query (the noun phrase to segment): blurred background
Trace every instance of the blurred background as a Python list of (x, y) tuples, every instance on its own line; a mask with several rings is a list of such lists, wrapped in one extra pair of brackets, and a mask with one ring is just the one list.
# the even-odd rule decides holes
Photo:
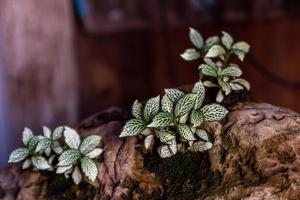
[(142, 100), (162, 92), (165, 88), (194, 83), (198, 79), (197, 62), (186, 63), (179, 56), (185, 49), (192, 46), (188, 38), (188, 26), (194, 27), (206, 37), (224, 30), (232, 34), (236, 40), (246, 40), (251, 46), (251, 52), (241, 66), (245, 72), (244, 77), (251, 82), (252, 88), (251, 95), (256, 99), (300, 111), (300, 0), (72, 0), (0, 0), (0, 165), (5, 166), (10, 151), (20, 144), (23, 127), (28, 126), (39, 134), (44, 124), (52, 128), (58, 125), (73, 125), (91, 114), (110, 106), (129, 107), (136, 98)]

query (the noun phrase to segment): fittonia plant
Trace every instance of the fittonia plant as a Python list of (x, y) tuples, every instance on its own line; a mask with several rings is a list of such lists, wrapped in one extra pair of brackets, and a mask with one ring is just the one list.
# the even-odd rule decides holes
[(204, 40), (200, 33), (194, 29), (190, 28), (190, 32), (189, 34), (191, 42), (194, 44), (195, 48), (187, 49), (181, 56), (184, 60), (191, 61), (201, 59), (205, 62), (199, 66), (201, 76), (199, 77), (205, 76), (210, 77), (214, 79), (214, 81), (206, 80), (203, 83), (205, 87), (215, 87), (220, 88), (216, 96), (216, 102), (220, 103), (224, 100), (224, 96), (229, 95), (232, 91), (245, 90), (243, 89), (250, 90), (250, 86), (249, 82), (244, 79), (239, 78), (242, 74), (241, 70), (237, 64), (231, 62), (231, 56), (235, 55), (242, 61), (244, 60), (245, 54), (249, 52), (250, 46), (246, 42), (242, 41), (234, 42), (234, 41), (231, 35), (223, 31), (220, 39), (218, 36), (214, 36), (207, 38), (204, 42)]
[(75, 184), (79, 184), (82, 179), (82, 173), (90, 180), (95, 182), (98, 172), (97, 166), (95, 160), (102, 152), (102, 148), (99, 148), (101, 137), (96, 135), (92, 135), (85, 138), (81, 141), (79, 134), (75, 130), (65, 126), (57, 127), (53, 132), (48, 128), (44, 126), (43, 129), (43, 135), (34, 135), (31, 129), (25, 128), (23, 132), (23, 138), (22, 140), (25, 147), (18, 148), (11, 153), (9, 157), (9, 163), (16, 163), (24, 160), (22, 169), (26, 169), (32, 166), (34, 170), (43, 170), (52, 171), (56, 170), (56, 174), (63, 174), (67, 177), (71, 176)]
[[(132, 109), (132, 113), (133, 119), (128, 120), (123, 129), (119, 137), (124, 137), (140, 135), (144, 135), (144, 148), (148, 149), (154, 146), (154, 142), (158, 139), (159, 145), (157, 150), (161, 158), (171, 157), (179, 152), (194, 151), (206, 151), (212, 147), (209, 135), (203, 126), (205, 122), (220, 121), (224, 119), (228, 112), (226, 108), (219, 104), (224, 100), (225, 96), (230, 94), (233, 90), (250, 90), (250, 85), (246, 80), (239, 78), (242, 74), (242, 72), (238, 65), (229, 61), (233, 54), (237, 55), (242, 62), (245, 55), (249, 50), (249, 45), (245, 42), (241, 41), (234, 43), (232, 36), (224, 31), (221, 39), (217, 36), (210, 37), (204, 40), (200, 33), (191, 28), (189, 36), (192, 43), (194, 44), (195, 48), (188, 49), (180, 56), (188, 61), (196, 60), (202, 58), (204, 63), (199, 66), (200, 74), (200, 80), (195, 84), (190, 92), (185, 93), (177, 89), (166, 89), (164, 95), (151, 98), (143, 104), (136, 100), (133, 104)], [(206, 105), (203, 105), (206, 93), (204, 88), (210, 88), (216, 86), (219, 90), (216, 96), (216, 103), (212, 102)], [(213, 81), (209, 80), (202, 81), (203, 75), (212, 78)]]

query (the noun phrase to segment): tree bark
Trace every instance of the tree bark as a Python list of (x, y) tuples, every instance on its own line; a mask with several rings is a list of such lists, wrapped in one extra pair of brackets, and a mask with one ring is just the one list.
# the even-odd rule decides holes
[(99, 113), (82, 122), (77, 128), (83, 135), (96, 134), (103, 136), (104, 153), (98, 164), (99, 174), (96, 182), (91, 185), (84, 183), (77, 186), (61, 177), (55, 176), (50, 176), (36, 172), (27, 171), (23, 172), (17, 167), (10, 167), (0, 172), (0, 194), (4, 200), (15, 199), (23, 200), (46, 199), (111, 199), (115, 200), (122, 199), (170, 199), (174, 200), (197, 199), (230, 199), (234, 200), (239, 199), (258, 200), (273, 199), (300, 199), (300, 114), (290, 110), (262, 103), (251, 103), (247, 104), (236, 104), (231, 111), (223, 124), (217, 123), (209, 123), (204, 126), (214, 141), (214, 147), (206, 153), (187, 153), (183, 155), (177, 155), (168, 159), (160, 159), (155, 151), (146, 153), (141, 146), (141, 138), (137, 137), (122, 139), (118, 137), (124, 123), (128, 117), (124, 111), (114, 108)]

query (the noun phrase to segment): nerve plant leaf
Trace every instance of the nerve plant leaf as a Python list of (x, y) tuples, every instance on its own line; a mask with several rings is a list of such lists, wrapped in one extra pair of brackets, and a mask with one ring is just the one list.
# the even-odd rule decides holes
[(214, 58), (224, 55), (226, 52), (224, 48), (220, 45), (216, 44), (218, 45), (215, 45), (210, 48), (205, 56), (205, 57), (210, 58)]
[(181, 91), (177, 89), (165, 89), (165, 92), (169, 99), (174, 103), (175, 103), (180, 99), (183, 97), (184, 97), (185, 94)]
[(230, 49), (233, 43), (233, 39), (231, 35), (228, 33), (224, 31), (222, 31), (223, 36), (221, 38), (222, 44), (227, 48), (225, 49)]
[(149, 147), (153, 144), (154, 140), (154, 135), (148, 135), (144, 140), (144, 145), (145, 149), (149, 149)]
[(198, 110), (194, 110), (191, 112), (190, 119), (190, 123), (194, 126), (192, 127), (197, 127), (201, 125), (204, 121), (204, 116), (202, 112)]
[(52, 166), (50, 166), (45, 158), (41, 156), (33, 156), (31, 160), (32, 161), (32, 165), (38, 169), (41, 170), (49, 169)]
[(82, 171), (85, 175), (87, 177), (93, 182), (95, 181), (98, 173), (98, 171), (96, 163), (94, 161), (87, 157), (83, 157), (83, 159), (82, 157), (80, 161), (81, 163), (81, 167)]
[(238, 78), (239, 79), (235, 79), (230, 82), (234, 83), (237, 83), (241, 85), (247, 89), (249, 91), (251, 87), (249, 82), (244, 79)]
[(7, 162), (12, 163), (16, 163), (25, 159), (29, 154), (29, 153), (28, 149), (24, 148), (19, 148), (15, 150), (10, 154), (9, 159), (9, 161)]
[(172, 101), (171, 101), (167, 95), (164, 95), (161, 101), (161, 107), (162, 111), (172, 113), (173, 111), (174, 105)]
[(147, 127), (164, 127), (169, 126), (173, 124), (174, 118), (172, 114), (168, 112), (161, 112), (159, 113), (154, 117), (152, 121)]
[(232, 49), (237, 50), (239, 50), (245, 53), (248, 53), (250, 49), (250, 45), (247, 43), (243, 41), (240, 41), (236, 43), (232, 46)]
[(153, 117), (159, 112), (160, 106), (160, 96), (159, 96), (152, 98), (147, 101), (144, 108), (144, 117), (146, 121), (150, 121), (152, 118)]
[(231, 65), (223, 70), (221, 74), (222, 76), (226, 76), (239, 77), (242, 75), (242, 72), (236, 65), (232, 64)]
[(196, 49), (190, 48), (192, 49), (186, 49), (185, 52), (181, 54), (181, 56), (184, 60), (189, 61), (198, 60), (196, 59), (200, 58), (200, 54)]
[(81, 182), (82, 178), (82, 174), (79, 168), (76, 166), (73, 171), (72, 175), (72, 179), (75, 184), (77, 185)]
[(205, 141), (209, 141), (209, 138), (207, 132), (201, 129), (197, 129), (196, 131), (196, 135), (201, 139)]
[(196, 140), (196, 139), (193, 133), (188, 125), (184, 124), (178, 124), (177, 127), (179, 133), (182, 138), (186, 140), (191, 141)]
[(208, 64), (204, 64), (200, 65), (199, 69), (201, 70), (204, 75), (208, 76), (217, 77), (218, 75), (218, 68), (214, 66), (206, 65)]
[(72, 129), (68, 127), (65, 127), (64, 133), (65, 141), (68, 146), (73, 149), (78, 149), (81, 141), (80, 138), (80, 137), (76, 130)]
[(159, 138), (162, 143), (170, 144), (171, 141), (175, 139), (175, 134), (170, 131), (169, 131), (165, 129), (159, 129), (155, 130), (155, 135)]
[(23, 135), (22, 133), (23, 137), (22, 140), (24, 145), (27, 146), (30, 140), (33, 136), (33, 134), (31, 130), (29, 128), (25, 127), (23, 131)]
[(162, 145), (158, 148), (158, 152), (161, 158), (168, 158), (172, 156), (173, 156), (173, 154), (167, 145)]
[(142, 117), (143, 115), (142, 107), (142, 103), (141, 103), (137, 100), (135, 100), (132, 106), (132, 114), (135, 118), (140, 119), (144, 118)]
[(60, 156), (58, 160), (59, 161), (57, 165), (58, 166), (63, 166), (74, 165), (80, 157), (80, 152), (78, 150), (74, 149), (70, 149), (65, 151), (60, 155)]
[(186, 95), (178, 101), (176, 105), (175, 106), (175, 116), (178, 117), (183, 115), (191, 111), (194, 106), (195, 102), (195, 99), (196, 95), (194, 94), (188, 94)]
[(85, 155), (92, 151), (94, 149), (98, 146), (99, 146), (101, 138), (100, 136), (96, 135), (92, 135), (87, 137), (82, 141), (81, 145), (80, 143), (80, 148), (79, 148), (81, 153)]
[(190, 151), (199, 152), (205, 151), (211, 149), (212, 147), (212, 143), (208, 142), (198, 141), (199, 142), (195, 142), (189, 149)]
[(224, 107), (218, 104), (212, 104), (204, 106), (201, 110), (203, 112), (204, 116), (204, 120), (207, 121), (219, 121), (223, 119), (224, 119), (228, 112), (228, 110)]
[(145, 127), (145, 122), (143, 120), (139, 119), (132, 119), (128, 121), (123, 128), (122, 133), (121, 131), (120, 137), (134, 136), (140, 133), (144, 130), (146, 126)]
[(202, 48), (204, 43), (203, 38), (200, 33), (196, 30), (192, 28), (188, 29), (190, 30), (189, 35), (191, 42), (199, 49), (201, 49)]

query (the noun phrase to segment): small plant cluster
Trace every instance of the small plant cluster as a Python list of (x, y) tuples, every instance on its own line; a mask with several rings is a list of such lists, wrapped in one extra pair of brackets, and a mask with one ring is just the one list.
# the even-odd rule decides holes
[[(244, 90), (250, 90), (250, 85), (245, 79), (241, 79), (242, 72), (237, 64), (230, 62), (230, 58), (234, 53), (242, 62), (249, 49), (249, 45), (243, 41), (239, 41), (235, 43), (231, 35), (223, 31), (221, 39), (217, 36), (209, 37), (205, 41), (199, 32), (194, 29), (190, 28), (189, 36), (191, 41), (195, 47), (185, 50), (181, 57), (187, 61), (191, 61), (203, 58), (204, 63), (199, 66), (200, 74), (200, 80), (195, 83), (191, 91), (186, 93), (177, 89), (165, 89), (165, 93), (162, 97), (158, 96), (147, 100), (145, 104), (140, 103), (137, 99), (133, 104), (132, 109), (132, 114), (133, 118), (126, 122), (119, 137), (124, 137), (140, 135), (144, 135), (144, 146), (147, 150), (154, 146), (156, 137), (160, 144), (157, 150), (161, 158), (168, 158), (180, 152), (193, 151), (201, 152), (212, 148), (212, 143), (208, 134), (204, 127), (205, 122), (220, 121), (226, 117), (228, 110), (218, 103), (223, 102), (224, 98), (233, 91)], [(205, 98), (206, 88), (219, 87), (216, 97), (216, 103), (213, 102), (207, 105), (203, 105)], [(202, 81), (203, 77), (208, 77), (209, 80)]]
[(82, 140), (76, 130), (66, 126), (62, 126), (58, 127), (52, 132), (48, 127), (44, 126), (43, 129), (43, 135), (34, 135), (32, 131), (28, 128), (24, 128), (22, 140), (25, 147), (18, 148), (11, 153), (9, 157), (9, 163), (16, 163), (24, 160), (22, 168), (26, 169), (32, 166), (34, 170), (39, 170), (56, 171), (57, 174), (64, 174), (67, 179), (71, 175), (72, 179), (75, 184), (79, 184), (82, 180), (83, 174), (91, 181), (95, 181), (98, 171), (95, 159), (102, 153), (102, 149), (99, 148), (101, 137), (96, 135), (92, 135), (87, 137)]
[(244, 60), (245, 54), (249, 52), (250, 48), (249, 44), (243, 41), (234, 42), (234, 40), (230, 34), (222, 30), (222, 34), (221, 38), (217, 36), (213, 36), (208, 38), (204, 41), (204, 40), (200, 33), (194, 29), (190, 28), (189, 36), (191, 41), (195, 47), (187, 49), (185, 51), (181, 56), (184, 60), (189, 61), (196, 60), (202, 58), (204, 63), (199, 66), (199, 69), (201, 73), (200, 77), (205, 76), (209, 77), (214, 81), (208, 80), (203, 81), (204, 86), (209, 88), (213, 87), (220, 88), (216, 96), (216, 102), (220, 103), (223, 102), (225, 96), (229, 95), (233, 91), (246, 90), (250, 91), (250, 86), (249, 82), (244, 79), (238, 77), (242, 76), (242, 71), (236, 63), (230, 62), (232, 55), (236, 55), (242, 62)]

